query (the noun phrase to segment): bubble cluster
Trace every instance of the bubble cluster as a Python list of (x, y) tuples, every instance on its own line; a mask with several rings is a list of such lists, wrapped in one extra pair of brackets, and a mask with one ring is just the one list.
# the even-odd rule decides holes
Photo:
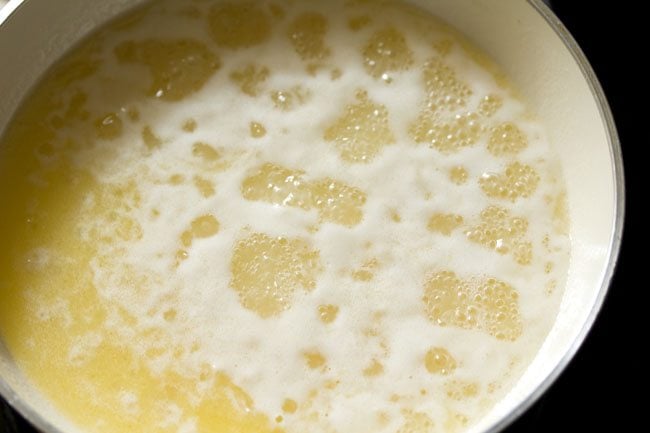
[(426, 94), (425, 105), (416, 119), (408, 127), (409, 134), (416, 143), (426, 143), (444, 153), (454, 153), (465, 147), (472, 146), (480, 139), (484, 132), (483, 120), (478, 113), (470, 111), (457, 112), (466, 106), (469, 98), (473, 92), (469, 86), (457, 78), (454, 70), (443, 62), (441, 58), (435, 57), (426, 63), (423, 70), (423, 78)]
[(409, 69), (413, 65), (414, 59), (413, 53), (408, 46), (404, 35), (399, 31), (393, 27), (388, 27), (377, 31), (373, 34), (363, 48), (364, 66), (368, 74), (375, 78), (380, 78), (389, 83), (392, 79), (390, 73)]
[(126, 41), (118, 45), (115, 49), (115, 54), (119, 62), (123, 63), (142, 64), (148, 67), (152, 76), (152, 82), (147, 93), (151, 96), (168, 101), (177, 101), (200, 90), (208, 80), (221, 67), (221, 61), (202, 42), (192, 39), (165, 40), (153, 39), (147, 39), (142, 41)]
[(435, 148), (441, 152), (446, 153), (453, 153), (457, 152), (463, 148), (476, 144), (484, 132), (484, 128), (480, 118), (476, 113), (470, 112), (455, 115), (450, 119), (445, 120), (435, 113), (428, 110), (424, 110), (415, 122), (410, 125), (409, 132), (412, 138), (419, 143), (428, 143), (430, 147)]
[(266, 163), (253, 171), (253, 174), (244, 179), (241, 190), (243, 197), (249, 200), (256, 200), (265, 201), (274, 204), (301, 208), (307, 210), (311, 208), (312, 204), (312, 200), (308, 184), (303, 179), (305, 172), (301, 170), (294, 170), (290, 169), (270, 163)]
[(489, 94), (484, 97), (479, 104), (478, 113), (486, 117), (490, 117), (494, 115), (503, 105), (503, 100), (500, 96), (493, 94)]
[(464, 430), (469, 422), (469, 417), (461, 413), (453, 411), (449, 411), (443, 425), (444, 427), (444, 431), (450, 433), (455, 433)]
[(263, 318), (275, 316), (290, 307), (293, 298), (298, 290), (309, 291), (315, 289), (316, 277), (321, 271), (320, 256), (318, 251), (311, 248), (307, 242), (299, 238), (271, 237), (262, 233), (254, 233), (249, 236), (237, 242), (234, 249), (230, 267), (231, 273), (230, 287), (236, 291), (242, 306), (253, 311)]
[(232, 71), (229, 77), (232, 81), (239, 86), (240, 90), (245, 94), (249, 96), (254, 97), (261, 93), (263, 83), (270, 77), (270, 70), (265, 66), (261, 66), (253, 64), (248, 64), (242, 68)]
[(244, 179), (241, 189), (243, 197), (249, 200), (265, 201), (277, 205), (296, 207), (305, 210), (316, 209), (319, 214), (320, 220), (348, 226), (357, 225), (363, 217), (362, 208), (366, 200), (366, 195), (363, 191), (335, 180), (328, 178), (311, 181), (307, 181), (303, 178), (305, 173), (301, 170), (294, 170), (269, 163), (266, 163), (254, 170), (253, 174)]
[(479, 184), (481, 188), (488, 197), (512, 201), (513, 202), (520, 198), (528, 198), (536, 191), (540, 178), (536, 171), (533, 167), (517, 162), (513, 162), (507, 165), (503, 173), (484, 173), (479, 180)]
[(444, 348), (440, 347), (434, 347), (429, 349), (425, 355), (424, 364), (427, 371), (432, 374), (447, 375), (453, 374), (457, 366), (457, 363), (453, 356)]
[(426, 413), (408, 410), (404, 412), (404, 422), (397, 431), (397, 433), (433, 433), (435, 425), (433, 421)]
[(328, 21), (322, 14), (314, 12), (305, 12), (296, 17), (289, 25), (287, 36), (298, 55), (304, 60), (322, 60), (330, 55), (330, 50), (325, 43), (325, 38), (328, 28)]
[(450, 235), (452, 231), (459, 227), (463, 222), (463, 217), (460, 215), (454, 214), (434, 213), (429, 219), (427, 225), (428, 230), (440, 233), (446, 236)]
[(366, 201), (366, 194), (358, 188), (352, 187), (330, 178), (327, 178), (313, 182), (311, 187), (314, 206), (318, 209), (321, 220), (328, 221), (347, 226), (352, 226), (357, 224), (362, 220), (363, 216), (362, 208)]
[(527, 265), (531, 263), (532, 259), (532, 243), (526, 238), (528, 227), (528, 222), (525, 218), (513, 216), (507, 209), (496, 206), (490, 206), (482, 211), (480, 215), (480, 223), (469, 227), (465, 232), (468, 239), (472, 241), (492, 249), (500, 254), (510, 254), (515, 261), (521, 265)]
[(478, 396), (479, 390), (479, 383), (462, 380), (452, 380), (445, 383), (445, 392), (448, 398), (453, 400), (460, 401), (472, 398)]
[(468, 280), (461, 280), (453, 271), (440, 271), (430, 276), (425, 284), (423, 300), (427, 317), (434, 323), (440, 326), (453, 326), (465, 329), (480, 329), (501, 340), (515, 341), (522, 333), (522, 324), (518, 304), (518, 292), (506, 283), (493, 278), (476, 278)]
[(433, 58), (426, 63), (423, 70), (423, 78), (427, 95), (427, 107), (432, 110), (443, 109), (452, 111), (466, 106), (469, 98), (473, 93), (470, 87), (465, 83), (458, 79), (453, 69), (447, 65), (439, 58)]
[(526, 135), (518, 126), (511, 122), (504, 122), (492, 128), (487, 147), (489, 152), (496, 156), (515, 155), (528, 146), (528, 141)]
[(271, 35), (271, 20), (267, 13), (259, 6), (253, 3), (245, 2), (225, 2), (217, 4), (210, 8), (208, 18), (209, 30), (212, 38), (218, 46), (230, 49), (240, 49), (258, 45), (268, 40)]
[(367, 163), (377, 156), (383, 147), (395, 143), (395, 138), (389, 126), (388, 111), (384, 105), (372, 102), (365, 91), (358, 91), (356, 97), (357, 103), (347, 105), (342, 116), (325, 129), (324, 139), (335, 143), (342, 159), (348, 162), (359, 163)]

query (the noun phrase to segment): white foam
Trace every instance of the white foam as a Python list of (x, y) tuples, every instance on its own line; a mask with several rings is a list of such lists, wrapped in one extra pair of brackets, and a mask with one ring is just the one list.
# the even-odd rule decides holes
[[(504, 105), (489, 122), (516, 121), (531, 143), (516, 159), (534, 166), (543, 180), (533, 197), (513, 204), (488, 199), (477, 182), (483, 172), (501, 172), (509, 159), (493, 157), (486, 149), (487, 133), (476, 145), (449, 156), (411, 140), (407, 131), (425, 101), (420, 66), (435, 54), (430, 41), (447, 36), (434, 27), (428, 39), (421, 39), (421, 29), (390, 9), (357, 5), (352, 13), (339, 1), (298, 2), (274, 29), (272, 40), (261, 46), (235, 52), (215, 48), (205, 25), (161, 11), (173, 2), (153, 7), (138, 26), (105, 36), (104, 61), (99, 72), (101, 86), (92, 78), (83, 84), (93, 114), (137, 106), (141, 119), (134, 123), (124, 120), (124, 135), (108, 144), (101, 142), (78, 156), (77, 164), (90, 167), (97, 180), (118, 185), (136, 181), (142, 204), (127, 214), (142, 227), (142, 239), (115, 244), (101, 254), (111, 258), (112, 269), (95, 262), (94, 281), (102, 297), (140, 319), (138, 329), (164, 328), (170, 347), (200, 342), (200, 351), (186, 354), (173, 368), (183, 371), (196, 371), (205, 363), (225, 372), (254, 399), (256, 408), (274, 418), (286, 397), (305, 402), (312, 388), (321, 389), (328, 378), (341, 381), (334, 392), (318, 394), (313, 406), (324, 415), (314, 427), (301, 412), (284, 418), (287, 431), (325, 431), (329, 426), (338, 432), (393, 431), (400, 426), (402, 409), (425, 412), (435, 419), (444, 419), (450, 406), (475, 421), (508, 389), (539, 348), (555, 317), (568, 257), (568, 238), (554, 236), (558, 252), (546, 252), (541, 243), (554, 224), (544, 196), (557, 194), (563, 187), (542, 127), (525, 116), (525, 107), (456, 46), (445, 60), (474, 91), (467, 107), (476, 107), (481, 97), (491, 93), (504, 97)], [(235, 242), (251, 232), (305, 239), (319, 252), (323, 269), (312, 292), (297, 293), (289, 310), (266, 320), (241, 306), (236, 292), (230, 288), (230, 260)], [(464, 277), (492, 275), (516, 287), (525, 330), (516, 342), (501, 342), (482, 331), (435, 327), (425, 316), (422, 299), (426, 274), (448, 268)], [(148, 82), (142, 67), (117, 65), (111, 49), (124, 40), (151, 38), (192, 37), (202, 41), (221, 57), (222, 67), (199, 92), (176, 104), (130, 96), (131, 83)], [(331, 177), (366, 192), (362, 222), (352, 228), (325, 222), (315, 234), (309, 229), (319, 222), (317, 212), (243, 200), (240, 185), (251, 170), (267, 162), (305, 171), (307, 180)], [(461, 213), (469, 224), (478, 223), (480, 211), (492, 203), (500, 205), (529, 220), (528, 238), (534, 243), (533, 262), (528, 266), (517, 265), (511, 258), (469, 241), (460, 229), (448, 237), (426, 231), (427, 218), (434, 212)], [(334, 145), (323, 138), (325, 128), (340, 117), (359, 87), (367, 90), (372, 101), (386, 105), (396, 143), (388, 146), (369, 164), (343, 164)], [(374, 29), (381, 28), (384, 22), (392, 22), (405, 34), (416, 59), (411, 70), (394, 74), (391, 85), (373, 79), (363, 70), (360, 50)], [(285, 24), (301, 10), (323, 10), (331, 25), (326, 41), (334, 53), (315, 77), (305, 73), (305, 63), (294, 53), (285, 35)], [(460, 363), (454, 378), (480, 383), (480, 398), (451, 403), (442, 390), (449, 378), (428, 374), (423, 363), (423, 355), (430, 346), (444, 346)], [(195, 217), (212, 213), (221, 223), (217, 236), (194, 240), (186, 260), (175, 268), (175, 253), (180, 247), (180, 237)], [(244, 96), (228, 77), (232, 70), (248, 63), (268, 66), (272, 74), (257, 99)], [(221, 150), (230, 167), (226, 170), (204, 170), (192, 155), (192, 143), (201, 140)], [(308, 102), (286, 113), (273, 107), (269, 92), (300, 85), (310, 93)], [(381, 264), (370, 283), (351, 280), (350, 271), (373, 257)], [(327, 358), (327, 372), (307, 369), (302, 352), (315, 348)], [(373, 16), (373, 23), (356, 34), (346, 29), (346, 18), (363, 12)], [(164, 144), (149, 155), (145, 153), (140, 133), (148, 124)], [(318, 320), (317, 307), (325, 303), (341, 307), (337, 320), (326, 326)], [(204, 199), (191, 182), (196, 173), (214, 182), (216, 194)], [(462, 164), (470, 174), (468, 183), (456, 187), (448, 180), (448, 168)], [(116, 270), (132, 270), (146, 282), (139, 290), (129, 290)], [(381, 360), (384, 370), (381, 376), (366, 378), (361, 373), (373, 359)], [(139, 331), (125, 328), (114, 314), (107, 323), (128, 340)], [(250, 121), (263, 123), (268, 133), (259, 140), (249, 136)], [(189, 135), (179, 127), (188, 118), (196, 119), (199, 128)], [(162, 371), (172, 360), (164, 355), (152, 362), (152, 370)], [(164, 422), (185, 423), (177, 409), (170, 408)], [(177, 321), (168, 324), (161, 315), (169, 307), (178, 311)], [(550, 296), (544, 292), (544, 281), (557, 279), (559, 288)], [(182, 185), (170, 185), (165, 181), (176, 172), (186, 176)], [(402, 223), (390, 223), (388, 209), (398, 209)], [(377, 412), (387, 412), (391, 420), (385, 427), (378, 423)], [(333, 82), (328, 72), (337, 66), (344, 74)], [(489, 383), (504, 383), (500, 392), (487, 393)], [(137, 404), (128, 393), (122, 397), (127, 408)], [(556, 263), (550, 274), (543, 274), (546, 261)], [(36, 265), (48, 257), (35, 249)], [(378, 337), (367, 337), (366, 329), (374, 328)], [(80, 342), (79, 351), (96, 342)], [(391, 401), (393, 394), (403, 397), (397, 404)], [(192, 423), (186, 424), (180, 430), (192, 431)], [(89, 226), (106, 224), (102, 221), (89, 221)], [(102, 157), (109, 146), (111, 158)]]

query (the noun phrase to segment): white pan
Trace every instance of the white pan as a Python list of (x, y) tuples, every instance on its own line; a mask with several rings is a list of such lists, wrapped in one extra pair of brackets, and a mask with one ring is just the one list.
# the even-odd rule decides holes
[[(566, 179), (571, 227), (572, 251), (566, 289), (557, 320), (539, 353), (515, 387), (481, 422), (472, 428), (472, 432), (496, 432), (514, 420), (542, 394), (564, 369), (582, 342), (601, 306), (613, 272), (621, 240), (624, 206), (624, 186), (620, 147), (610, 111), (600, 86), (584, 56), (564, 27), (542, 2), (536, 0), (411, 0), (423, 8), (429, 10), (457, 28), (498, 63), (545, 125), (550, 140), (559, 154)], [(0, 136), (23, 98), (45, 70), (80, 39), (116, 15), (144, 1), (135, 0), (12, 0), (0, 12)], [(74, 431), (72, 427), (38, 395), (12, 361), (11, 357), (0, 341), (0, 394), (40, 430), (49, 433)]]

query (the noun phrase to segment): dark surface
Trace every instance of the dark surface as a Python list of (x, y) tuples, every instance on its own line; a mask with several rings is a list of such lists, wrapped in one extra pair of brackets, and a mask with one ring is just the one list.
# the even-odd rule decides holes
[[(640, 20), (640, 9), (635, 11), (629, 2), (601, 2), (566, 0), (554, 0), (553, 6), (557, 14), (573, 34), (594, 67), (608, 98), (615, 117), (623, 148), (626, 174), (627, 210), (625, 236), (621, 255), (613, 283), (603, 309), (595, 325), (578, 354), (560, 378), (536, 405), (504, 432), (507, 433), (544, 433), (576, 430), (581, 432), (598, 431), (613, 422), (614, 431), (639, 431), (637, 405), (633, 403), (631, 392), (636, 387), (644, 391), (647, 374), (641, 364), (639, 349), (625, 343), (629, 337), (643, 338), (639, 312), (642, 305), (638, 295), (647, 284), (633, 276), (633, 254), (641, 244), (640, 229), (640, 212), (635, 197), (641, 197), (638, 191), (644, 183), (640, 181), (641, 149), (647, 145), (647, 139), (642, 141), (640, 125), (650, 128), (650, 122), (640, 118), (641, 113), (649, 112), (649, 108), (639, 109), (638, 102), (650, 102), (645, 96), (647, 91), (640, 88), (642, 68), (636, 64), (646, 51), (639, 51), (637, 61), (624, 47), (640, 47), (641, 28), (634, 24)], [(0, 402), (0, 433), (35, 433), (28, 425)]]

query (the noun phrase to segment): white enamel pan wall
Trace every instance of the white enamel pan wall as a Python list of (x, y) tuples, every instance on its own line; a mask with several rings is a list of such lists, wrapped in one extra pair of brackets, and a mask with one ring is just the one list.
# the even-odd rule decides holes
[[(538, 0), (411, 0), (423, 8), (430, 10), (457, 28), (496, 60), (541, 119), (561, 158), (568, 189), (572, 245), (572, 254), (566, 290), (557, 322), (533, 363), (510, 394), (472, 432), (492, 432), (500, 430), (528, 407), (562, 371), (585, 337), (603, 301), (613, 270), (620, 242), (623, 217), (623, 177), (620, 150), (610, 111), (593, 72), (570, 36), (548, 9)], [(12, 0), (0, 12), (0, 135), (22, 99), (42, 73), (78, 40), (109, 19), (144, 0)], [(0, 340), (0, 394), (44, 432), (69, 432), (74, 430), (54, 413), (23, 378)]]

